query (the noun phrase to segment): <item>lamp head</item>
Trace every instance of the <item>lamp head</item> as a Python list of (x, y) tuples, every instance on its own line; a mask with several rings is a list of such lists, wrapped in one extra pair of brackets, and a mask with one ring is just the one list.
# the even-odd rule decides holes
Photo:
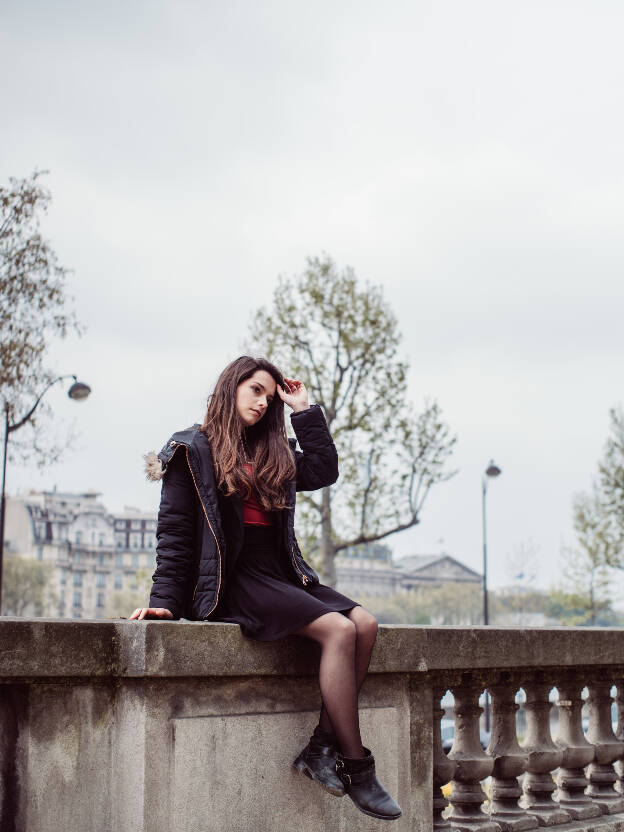
[(71, 399), (79, 401), (84, 400), (89, 396), (91, 389), (88, 385), (77, 380), (75, 380), (68, 391), (68, 395)]
[(492, 459), (490, 462), (485, 472), (486, 476), (493, 478), (498, 476), (501, 474), (501, 470), (498, 466), (497, 467)]

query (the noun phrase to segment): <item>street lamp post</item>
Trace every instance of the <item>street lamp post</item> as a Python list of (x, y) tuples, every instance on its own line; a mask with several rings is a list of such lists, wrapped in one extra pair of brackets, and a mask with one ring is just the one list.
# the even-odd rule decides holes
[(9, 404), (5, 401), (4, 412), (4, 429), (3, 452), (2, 479), (0, 506), (0, 615), (2, 600), (2, 574), (4, 545), (5, 511), (6, 506), (5, 493), (7, 457), (9, 434), (17, 430), (26, 424), (32, 416), (47, 391), (58, 382), (70, 378), (74, 380), (68, 392), (70, 398), (78, 401), (86, 399), (91, 392), (91, 388), (86, 384), (77, 380), (76, 375), (62, 375), (48, 383), (36, 400), (32, 407), (24, 417), (13, 424), (9, 420)]
[[(488, 481), (491, 478), (495, 478), (501, 474), (501, 469), (491, 460), (482, 477), (482, 524), (483, 546), (483, 624), (488, 626), (489, 622), (488, 600), (487, 579), (487, 545), (486, 522), (486, 500)], [(490, 731), (490, 707), (488, 691), (486, 689), (485, 694), (484, 711), (486, 733)]]
[(486, 523), (486, 500), (488, 481), (489, 478), (495, 478), (501, 474), (501, 469), (491, 460), (482, 477), (482, 523), (483, 545), (483, 624), (488, 626), (489, 622), (487, 580), (487, 546)]

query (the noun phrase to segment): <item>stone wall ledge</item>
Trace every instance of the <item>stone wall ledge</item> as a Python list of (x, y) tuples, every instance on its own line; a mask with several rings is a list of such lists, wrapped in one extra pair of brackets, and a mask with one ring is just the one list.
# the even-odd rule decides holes
[[(21, 679), (76, 677), (141, 677), (150, 678), (237, 676), (306, 675), (316, 672), (317, 652), (315, 645), (294, 637), (271, 643), (260, 643), (244, 638), (237, 624), (181, 621), (87, 621), (2, 617), (0, 621), (0, 681), (15, 681)], [(370, 670), (372, 674), (393, 673), (425, 674), (429, 671), (450, 670), (565, 668), (611, 668), (621, 676), (624, 672), (624, 628), (540, 628), (381, 626)]]
[[(291, 767), (318, 719), (317, 647), (295, 636), (272, 644), (245, 639), (237, 625), (199, 622), (47, 620), (0, 617), (0, 830), (43, 832), (59, 828), (84, 832), (141, 832), (174, 829), (184, 832), (264, 832), (380, 829), (380, 822), (359, 813), (348, 799), (337, 800)], [(553, 812), (561, 832), (624, 832), (624, 633), (623, 629), (383, 626), (380, 631), (370, 671), (360, 695), (360, 717), (366, 745), (373, 749), (382, 780), (405, 810), (392, 832), (430, 832), (440, 828), (446, 801), (439, 787), (452, 780), (451, 809), (454, 827), (479, 832), (498, 828), (490, 819), (510, 808), (520, 815), (516, 829), (553, 825)], [(448, 757), (441, 746), (441, 698), (449, 687), (454, 693), (455, 738)], [(484, 754), (479, 733), (480, 698), (486, 686), (491, 691), (492, 742)], [(525, 688), (525, 743), (518, 746), (515, 695), (519, 685)], [(550, 689), (556, 685), (561, 697), (557, 704), (561, 745), (552, 744)], [(565, 771), (559, 790), (569, 814), (551, 800), (554, 770)], [(489, 776), (492, 816), (483, 813), (486, 797), (480, 784)], [(612, 684), (616, 683), (617, 735), (612, 734)], [(582, 687), (588, 689), (586, 728), (582, 721)], [(526, 803), (518, 807), (520, 772)]]

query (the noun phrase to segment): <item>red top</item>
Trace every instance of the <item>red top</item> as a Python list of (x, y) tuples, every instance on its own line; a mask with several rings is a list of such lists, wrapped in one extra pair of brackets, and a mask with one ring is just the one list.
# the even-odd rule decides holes
[[(264, 510), (252, 493), (249, 497), (243, 500), (243, 520), (245, 525), (250, 525), (269, 526), (273, 525), (273, 516), (272, 512)], [(248, 463), (244, 466), (251, 475), (252, 472), (252, 466)]]

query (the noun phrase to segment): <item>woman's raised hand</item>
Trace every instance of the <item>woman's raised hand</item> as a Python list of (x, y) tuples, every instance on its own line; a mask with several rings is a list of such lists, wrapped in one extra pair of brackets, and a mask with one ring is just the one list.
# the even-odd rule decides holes
[(172, 614), (167, 608), (138, 608), (129, 616), (129, 620), (135, 619), (138, 620), (142, 620), (146, 618), (155, 618), (174, 619)]
[(284, 377), (284, 389), (278, 383), (277, 388), (278, 394), (282, 400), (292, 408), (295, 413), (309, 408), (308, 394), (304, 384), (300, 381)]

